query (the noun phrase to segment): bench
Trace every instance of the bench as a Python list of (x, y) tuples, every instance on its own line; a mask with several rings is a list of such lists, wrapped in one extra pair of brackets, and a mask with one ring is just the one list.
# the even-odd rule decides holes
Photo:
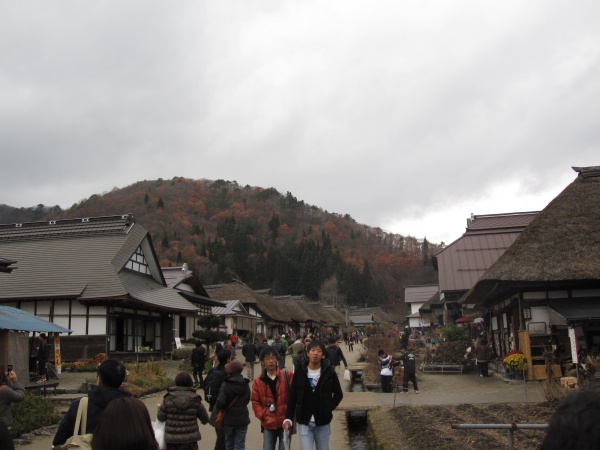
[(24, 390), (37, 393), (37, 391), (41, 392), (43, 395), (47, 395), (47, 390), (52, 388), (52, 393), (56, 395), (56, 389), (59, 384), (59, 381), (51, 381), (53, 382), (48, 382), (36, 384), (32, 384), (24, 386)]
[(461, 364), (436, 364), (422, 364), (421, 367), (422, 372), (426, 372), (449, 373), (463, 373), (465, 366)]

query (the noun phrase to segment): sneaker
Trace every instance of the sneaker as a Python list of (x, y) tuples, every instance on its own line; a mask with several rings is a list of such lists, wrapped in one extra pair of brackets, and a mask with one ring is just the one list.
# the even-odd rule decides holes
[(419, 391), (417, 390), (414, 391), (415, 394), (419, 394)]
[(408, 391), (407, 390), (403, 390), (402, 393), (404, 394), (408, 394)]
[(483, 374), (480, 374), (480, 377), (483, 377)]

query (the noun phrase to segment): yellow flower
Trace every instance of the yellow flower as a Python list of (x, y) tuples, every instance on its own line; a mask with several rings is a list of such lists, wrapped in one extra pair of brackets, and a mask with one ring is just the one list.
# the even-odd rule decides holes
[(527, 362), (525, 356), (521, 353), (515, 353), (508, 356), (503, 360), (503, 364), (504, 364), (508, 372), (521, 372), (527, 369)]

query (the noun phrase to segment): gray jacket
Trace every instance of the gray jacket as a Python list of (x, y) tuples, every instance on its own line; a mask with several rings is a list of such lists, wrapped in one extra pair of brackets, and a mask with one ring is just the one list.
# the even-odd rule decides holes
[(9, 380), (4, 384), (0, 385), (0, 419), (4, 421), (7, 426), (10, 426), (13, 422), (13, 417), (11, 407), (11, 403), (17, 403), (23, 401), (25, 397), (25, 392), (21, 384), (18, 382), (13, 383)]

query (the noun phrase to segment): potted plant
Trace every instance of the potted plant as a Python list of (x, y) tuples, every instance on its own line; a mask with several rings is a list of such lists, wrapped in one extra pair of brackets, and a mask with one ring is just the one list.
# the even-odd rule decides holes
[(527, 362), (524, 354), (520, 351), (516, 350), (512, 350), (505, 355), (503, 360), (503, 364), (506, 370), (506, 373), (512, 375), (506, 378), (514, 378), (519, 375), (522, 375), (527, 368)]

